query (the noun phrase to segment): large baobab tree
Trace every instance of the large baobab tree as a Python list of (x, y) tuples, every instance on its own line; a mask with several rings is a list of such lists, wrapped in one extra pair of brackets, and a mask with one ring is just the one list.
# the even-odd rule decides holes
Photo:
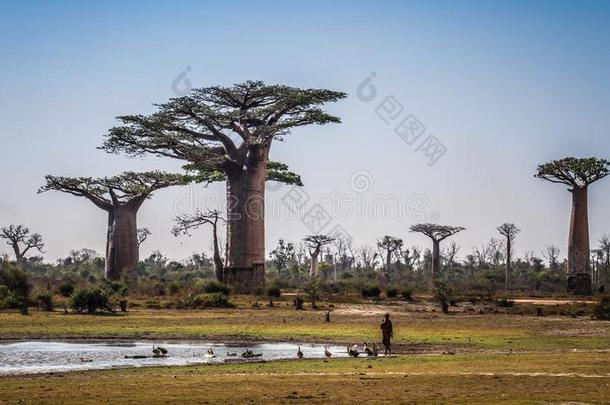
[(310, 235), (303, 239), (307, 246), (309, 251), (310, 257), (310, 270), (309, 275), (312, 277), (317, 275), (318, 259), (323, 247), (329, 244), (334, 241), (334, 238), (327, 235)]
[(6, 239), (8, 245), (12, 247), (15, 255), (16, 261), (19, 265), (23, 265), (26, 259), (25, 256), (31, 249), (37, 249), (41, 254), (44, 244), (41, 235), (37, 233), (30, 233), (30, 230), (26, 227), (22, 225), (10, 225), (7, 227), (3, 227), (0, 231), (0, 238)]
[(285, 165), (268, 161), (272, 142), (288, 135), (294, 128), (314, 124), (340, 123), (340, 119), (322, 110), (322, 104), (337, 101), (345, 97), (345, 93), (321, 89), (303, 89), (279, 85), (267, 85), (259, 81), (248, 81), (228, 87), (217, 86), (194, 89), (186, 96), (172, 99), (158, 106), (158, 111), (150, 115), (134, 115), (118, 117), (123, 125), (110, 129), (102, 148), (111, 153), (124, 152), (130, 155), (150, 154), (180, 159), (189, 162), (186, 167), (201, 174), (201, 180), (226, 181), (227, 209), (227, 261), (224, 281), (244, 291), (259, 290), (264, 284), (265, 243), (264, 200), (266, 179), (292, 184), (300, 184), (300, 178), (287, 170)]
[(217, 280), (223, 282), (224, 280), (224, 262), (221, 255), (220, 250), (218, 234), (218, 228), (219, 222), (226, 222), (226, 221), (218, 210), (209, 210), (205, 212), (196, 209), (196, 212), (192, 215), (187, 214), (179, 216), (175, 219), (176, 223), (172, 231), (175, 237), (181, 234), (186, 234), (190, 235), (190, 230), (195, 229), (203, 225), (212, 225), (212, 235), (213, 239), (212, 243), (213, 247), (213, 258), (215, 273)]
[(568, 248), (567, 291), (572, 293), (585, 295), (591, 293), (590, 252), (588, 221), (588, 188), (590, 184), (605, 177), (609, 174), (609, 163), (606, 159), (590, 158), (580, 158), (568, 157), (559, 160), (555, 160), (538, 166), (536, 177), (554, 183), (567, 185), (572, 196), (572, 207), (568, 241)]
[(432, 279), (438, 275), (440, 270), (440, 242), (449, 237), (465, 229), (462, 227), (455, 227), (451, 226), (427, 223), (423, 223), (421, 224), (416, 224), (410, 227), (411, 232), (421, 233), (430, 238), (433, 244), (431, 266), (431, 277)]
[(108, 214), (108, 223), (106, 247), (105, 274), (106, 279), (117, 280), (124, 276), (134, 277), (136, 272), (139, 259), (139, 244), (137, 222), (137, 213), (142, 204), (156, 190), (171, 186), (188, 184), (191, 180), (190, 176), (153, 171), (140, 173), (128, 172), (113, 177), (97, 178), (81, 177), (73, 178), (47, 175), (46, 184), (39, 189), (39, 193), (54, 190), (86, 198)]
[(505, 223), (497, 227), (498, 232), (506, 238), (506, 253), (505, 282), (505, 290), (509, 291), (510, 287), (511, 267), (511, 252), (513, 245), (514, 240), (516, 236), (521, 230), (512, 223)]
[(389, 277), (392, 258), (399, 253), (403, 245), (403, 241), (402, 239), (387, 235), (386, 234), (383, 238), (377, 241), (377, 246), (383, 254), (385, 259), (385, 272)]

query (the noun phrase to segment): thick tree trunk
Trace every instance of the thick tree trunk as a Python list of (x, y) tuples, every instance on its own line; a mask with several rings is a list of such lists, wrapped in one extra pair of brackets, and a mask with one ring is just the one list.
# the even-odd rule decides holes
[(319, 253), (319, 249), (316, 249), (312, 255), (311, 253), (310, 260), (310, 269), (309, 273), (310, 277), (313, 277), (317, 275), (318, 259)]
[(137, 236), (137, 209), (127, 206), (115, 206), (109, 213), (106, 251), (105, 274), (106, 279), (113, 280), (118, 280), (125, 276), (131, 279), (135, 278), (139, 259), (139, 250)]
[(227, 263), (224, 276), (225, 282), (241, 292), (252, 293), (264, 289), (265, 243), (264, 201), (265, 195), (265, 185), (269, 145), (250, 150), (246, 170), (239, 170), (227, 173)]
[(511, 266), (511, 242), (510, 237), (507, 237), (506, 256), (505, 282), (505, 289), (507, 292), (510, 288)]
[(591, 293), (590, 257), (589, 252), (590, 248), (589, 239), (587, 201), (587, 186), (583, 187), (575, 187), (572, 191), (572, 207), (568, 246), (567, 291), (575, 294), (586, 295)]
[(436, 240), (433, 239), (432, 259), (431, 274), (431, 279), (434, 280), (438, 275), (440, 271), (440, 241)]

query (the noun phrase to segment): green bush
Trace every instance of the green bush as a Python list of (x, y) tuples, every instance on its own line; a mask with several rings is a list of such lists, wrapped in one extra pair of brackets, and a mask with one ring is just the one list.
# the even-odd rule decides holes
[(412, 289), (410, 288), (404, 288), (401, 294), (403, 298), (404, 299), (408, 301), (412, 301), (413, 299), (412, 295), (413, 293)]
[(64, 297), (66, 298), (70, 297), (73, 293), (75, 289), (75, 288), (74, 284), (70, 283), (64, 283), (58, 288), (58, 292)]
[(511, 300), (506, 297), (503, 297), (495, 302), (497, 307), (513, 307), (515, 302), (514, 300)]
[(605, 295), (600, 298), (600, 302), (594, 307), (594, 314), (597, 319), (604, 320), (610, 320), (610, 295)]
[(83, 312), (85, 311), (90, 314), (94, 314), (99, 310), (111, 312), (115, 312), (111, 306), (109, 297), (107, 292), (100, 288), (82, 288), (84, 289), (79, 289), (74, 292), (70, 299), (69, 304), (72, 309), (77, 312)]
[(49, 292), (45, 292), (38, 294), (36, 297), (36, 301), (38, 306), (40, 310), (47, 311), (53, 311), (53, 295)]
[(209, 281), (204, 284), (203, 289), (204, 292), (209, 294), (216, 293), (220, 293), (225, 295), (229, 295), (230, 291), (230, 288), (226, 285), (217, 281)]
[(366, 298), (377, 298), (381, 295), (381, 290), (378, 286), (374, 285), (371, 285), (364, 287), (361, 291), (362, 296)]
[(267, 288), (267, 296), (271, 298), (279, 298), (281, 295), (281, 291), (280, 287), (276, 285), (273, 285)]
[(23, 314), (27, 314), (27, 309), (29, 301), (29, 297), (32, 287), (29, 281), (28, 276), (25, 272), (12, 263), (2, 263), (0, 269), (0, 286), (4, 286), (3, 289), (4, 291), (0, 301), (0, 305), (4, 308), (21, 309)]
[(398, 289), (394, 287), (388, 287), (385, 289), (385, 293), (388, 298), (394, 298), (398, 296)]
[(453, 299), (454, 292), (452, 288), (442, 282), (436, 281), (434, 291), (436, 299), (439, 301), (443, 313), (449, 313), (449, 307)]
[(177, 301), (175, 306), (179, 309), (195, 309), (218, 308), (234, 308), (234, 305), (231, 303), (226, 295), (222, 293), (210, 293), (208, 294), (203, 294), (194, 296), (192, 295), (187, 296)]

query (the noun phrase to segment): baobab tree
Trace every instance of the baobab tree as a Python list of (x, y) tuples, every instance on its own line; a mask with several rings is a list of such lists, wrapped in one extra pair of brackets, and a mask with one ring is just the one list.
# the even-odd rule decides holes
[(310, 270), (309, 274), (312, 278), (317, 275), (318, 259), (323, 247), (329, 244), (334, 241), (334, 238), (327, 235), (323, 235), (310, 235), (303, 239), (307, 246), (309, 251), (310, 257)]
[(403, 241), (402, 239), (387, 235), (385, 235), (382, 239), (378, 240), (377, 245), (378, 249), (383, 253), (385, 260), (385, 272), (388, 276), (390, 273), (391, 261), (393, 257), (399, 253), (403, 245)]
[(149, 198), (154, 191), (171, 186), (188, 184), (191, 180), (190, 176), (153, 171), (140, 173), (128, 172), (116, 176), (100, 178), (80, 177), (74, 178), (46, 175), (46, 184), (39, 189), (39, 193), (52, 190), (86, 198), (99, 208), (107, 212), (108, 216), (108, 224), (106, 244), (105, 277), (111, 280), (118, 280), (123, 276), (134, 277), (136, 272), (139, 259), (139, 246), (137, 222), (137, 213), (144, 201)]
[(431, 266), (431, 277), (432, 279), (437, 276), (440, 270), (440, 242), (449, 237), (465, 229), (464, 227), (455, 227), (451, 226), (427, 223), (423, 223), (421, 224), (416, 224), (410, 227), (411, 232), (421, 233), (430, 238), (433, 244)]
[(273, 140), (281, 140), (295, 128), (315, 124), (339, 123), (340, 119), (322, 110), (322, 104), (337, 101), (345, 97), (345, 93), (321, 89), (303, 89), (280, 85), (267, 85), (259, 81), (248, 81), (228, 87), (217, 86), (194, 89), (189, 94), (158, 105), (158, 111), (150, 115), (133, 115), (117, 117), (123, 125), (110, 129), (102, 148), (110, 153), (124, 152), (130, 155), (150, 154), (180, 159), (189, 162), (186, 167), (199, 173), (202, 181), (226, 181), (227, 209), (227, 262), (224, 277), (229, 284), (240, 285), (240, 290), (251, 291), (260, 289), (264, 284), (265, 243), (264, 201), (266, 180), (274, 180), (290, 184), (301, 184), (299, 176), (288, 171), (286, 165), (268, 161)]
[(197, 209), (195, 213), (192, 215), (187, 214), (176, 217), (176, 225), (173, 227), (172, 232), (175, 236), (182, 234), (186, 234), (190, 236), (190, 231), (206, 224), (212, 226), (213, 246), (213, 260), (216, 278), (219, 282), (224, 282), (224, 262), (221, 256), (218, 235), (218, 226), (219, 222), (227, 223), (218, 210), (210, 210), (203, 212)]
[(506, 253), (505, 284), (505, 290), (509, 291), (510, 287), (511, 267), (511, 251), (515, 237), (521, 230), (512, 223), (505, 223), (497, 227), (498, 232), (506, 238)]
[(10, 225), (7, 227), (3, 227), (0, 231), (0, 238), (6, 239), (8, 245), (12, 247), (15, 255), (16, 261), (19, 265), (23, 265), (26, 260), (25, 256), (31, 249), (35, 249), (42, 253), (43, 251), (44, 243), (40, 234), (36, 233), (30, 233), (30, 230), (26, 227), (22, 225)]
[(567, 292), (584, 295), (591, 293), (590, 252), (588, 221), (588, 189), (589, 185), (609, 175), (609, 168), (610, 162), (604, 159), (592, 158), (580, 158), (568, 157), (559, 160), (555, 160), (538, 166), (536, 177), (554, 183), (567, 185), (572, 196), (572, 207), (568, 241), (568, 247)]

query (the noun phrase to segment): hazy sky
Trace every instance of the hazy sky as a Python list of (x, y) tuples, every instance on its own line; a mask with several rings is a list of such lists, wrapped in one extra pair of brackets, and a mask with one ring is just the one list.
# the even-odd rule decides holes
[[(307, 210), (318, 201), (331, 218), (323, 233), (340, 224), (353, 238), (356, 245), (371, 244), (384, 233), (401, 237), (410, 245), (429, 246), (426, 239), (408, 232), (409, 225), (422, 219), (469, 228), (456, 237), (462, 257), (497, 233), (496, 226), (510, 220), (523, 229), (516, 242), (517, 254), (555, 244), (565, 253), (571, 198), (565, 187), (533, 178), (537, 163), (570, 155), (610, 158), (610, 2), (519, 1), (443, 2), (247, 2), (3, 1), (0, 5), (0, 225), (23, 223), (44, 236), (47, 260), (68, 255), (69, 250), (86, 247), (104, 252), (106, 215), (86, 200), (59, 193), (35, 194), (46, 174), (73, 176), (108, 176), (125, 170), (178, 169), (181, 162), (161, 158), (131, 159), (97, 150), (107, 129), (116, 124), (115, 115), (152, 112), (151, 103), (165, 101), (189, 86), (224, 85), (249, 80), (346, 91), (350, 97), (328, 108), (342, 118), (342, 124), (298, 129), (272, 147), (272, 158), (287, 163), (304, 178)], [(176, 188), (159, 191), (142, 208), (138, 222), (153, 232), (142, 248), (142, 257), (157, 249), (178, 260), (196, 251), (209, 250), (209, 229), (198, 230), (192, 237), (176, 238), (169, 233), (174, 216), (202, 204), (225, 204), (222, 184), (207, 188)], [(313, 232), (283, 204), (290, 188), (268, 185), (267, 250), (280, 238), (296, 241)], [(590, 194), (590, 228), (592, 241), (610, 230), (610, 178), (593, 185)], [(395, 133), (394, 128), (411, 114), (427, 129), (411, 146)], [(433, 166), (420, 149), (434, 135), (447, 150)], [(372, 73), (376, 96), (369, 102), (370, 88), (359, 96), (358, 86)], [(11, 249), (2, 244), (0, 254)]]

